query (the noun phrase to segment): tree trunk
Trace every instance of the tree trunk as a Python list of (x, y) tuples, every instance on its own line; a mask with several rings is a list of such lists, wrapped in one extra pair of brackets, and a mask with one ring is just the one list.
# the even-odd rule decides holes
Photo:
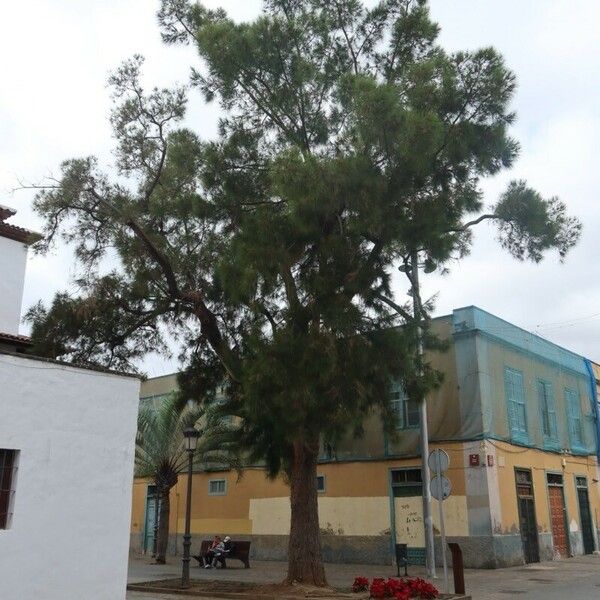
[(170, 503), (170, 488), (166, 487), (161, 488), (160, 499), (160, 504), (159, 523), (156, 549), (156, 564), (165, 564), (166, 560), (166, 555), (168, 543), (169, 529)]
[(293, 461), (291, 467), (291, 489), (290, 493), (291, 511), (291, 522), (289, 542), (287, 583), (300, 582), (304, 584), (322, 587), (327, 585), (321, 549), (317, 496), (317, 463), (319, 444), (318, 438), (295, 440), (293, 450)]

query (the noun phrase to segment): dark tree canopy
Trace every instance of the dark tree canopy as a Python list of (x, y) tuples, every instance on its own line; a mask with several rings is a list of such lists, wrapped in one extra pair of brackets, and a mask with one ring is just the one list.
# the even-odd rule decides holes
[[(285, 468), (292, 481), (292, 530), (290, 546), (290, 577), (323, 583), (319, 550), (304, 540), (304, 563), (292, 545), (301, 538), (294, 528), (296, 498), (316, 513), (316, 494), (309, 489), (320, 438), (332, 439), (359, 428), (363, 417), (376, 408), (389, 418), (389, 379), (402, 379), (412, 396), (420, 399), (437, 378), (415, 355), (415, 326), (426, 324), (428, 307), (418, 302), (416, 322), (406, 301), (395, 297), (390, 278), (399, 266), (412, 281), (414, 269), (443, 270), (470, 251), (473, 226), (486, 219), (498, 224), (499, 241), (515, 258), (539, 261), (547, 250), (556, 249), (562, 259), (579, 238), (580, 225), (556, 198), (544, 199), (522, 181), (511, 183), (505, 193), (486, 211), (480, 180), (512, 166), (519, 146), (509, 133), (515, 78), (494, 48), (448, 53), (437, 44), (438, 26), (430, 20), (426, 1), (384, 0), (367, 9), (359, 0), (267, 0), (261, 18), (236, 25), (222, 10), (212, 11), (186, 0), (163, 0), (158, 19), (166, 43), (193, 43), (201, 58), (190, 80), (207, 101), (218, 101), (222, 109), (218, 138), (210, 140), (181, 126), (187, 100), (183, 89), (145, 91), (140, 84), (141, 57), (127, 61), (111, 78), (116, 103), (111, 120), (117, 142), (115, 157), (118, 177), (106, 172), (90, 157), (64, 161), (59, 178), (37, 194), (35, 207), (46, 220), (44, 251), (59, 235), (75, 247), (81, 271), (80, 295), (59, 294), (49, 309), (37, 305), (31, 312), (36, 352), (127, 369), (148, 351), (165, 349), (164, 335), (178, 339), (187, 371), (181, 385), (195, 398), (208, 398), (221, 385), (227, 401), (223, 409), (240, 417), (240, 442), (273, 473)], [(104, 275), (100, 266), (109, 252), (115, 269)], [(305, 515), (306, 531), (318, 532), (318, 521)]]

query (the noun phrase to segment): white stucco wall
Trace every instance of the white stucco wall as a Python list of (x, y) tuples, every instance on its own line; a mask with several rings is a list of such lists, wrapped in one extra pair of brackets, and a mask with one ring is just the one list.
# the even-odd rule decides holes
[(0, 333), (18, 334), (21, 310), (27, 254), (27, 246), (19, 242), (0, 236)]
[(123, 600), (125, 595), (128, 553), (134, 450), (139, 391), (139, 383), (137, 379), (69, 367), (0, 353), (0, 448), (19, 449), (20, 453), (12, 528), (0, 531), (0, 597), (5, 600)]

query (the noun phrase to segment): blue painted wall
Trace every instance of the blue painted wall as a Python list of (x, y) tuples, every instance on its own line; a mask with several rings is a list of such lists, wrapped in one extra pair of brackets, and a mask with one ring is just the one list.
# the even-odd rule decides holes
[(472, 306), (453, 310), (452, 320), (462, 419), (468, 436), (475, 439), (479, 437), (505, 440), (521, 445), (554, 451), (564, 451), (584, 455), (597, 453), (597, 403), (593, 397), (589, 371), (584, 358), (576, 354), (476, 307)]

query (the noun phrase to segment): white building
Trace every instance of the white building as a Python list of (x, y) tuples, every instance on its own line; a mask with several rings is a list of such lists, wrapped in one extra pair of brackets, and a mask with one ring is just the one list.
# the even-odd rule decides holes
[(18, 335), (27, 247), (36, 238), (35, 234), (6, 222), (15, 212), (0, 205), (0, 599), (7, 600), (124, 600), (126, 584), (135, 436), (140, 382), (137, 378), (122, 374), (81, 368), (24, 354), (28, 338)]

